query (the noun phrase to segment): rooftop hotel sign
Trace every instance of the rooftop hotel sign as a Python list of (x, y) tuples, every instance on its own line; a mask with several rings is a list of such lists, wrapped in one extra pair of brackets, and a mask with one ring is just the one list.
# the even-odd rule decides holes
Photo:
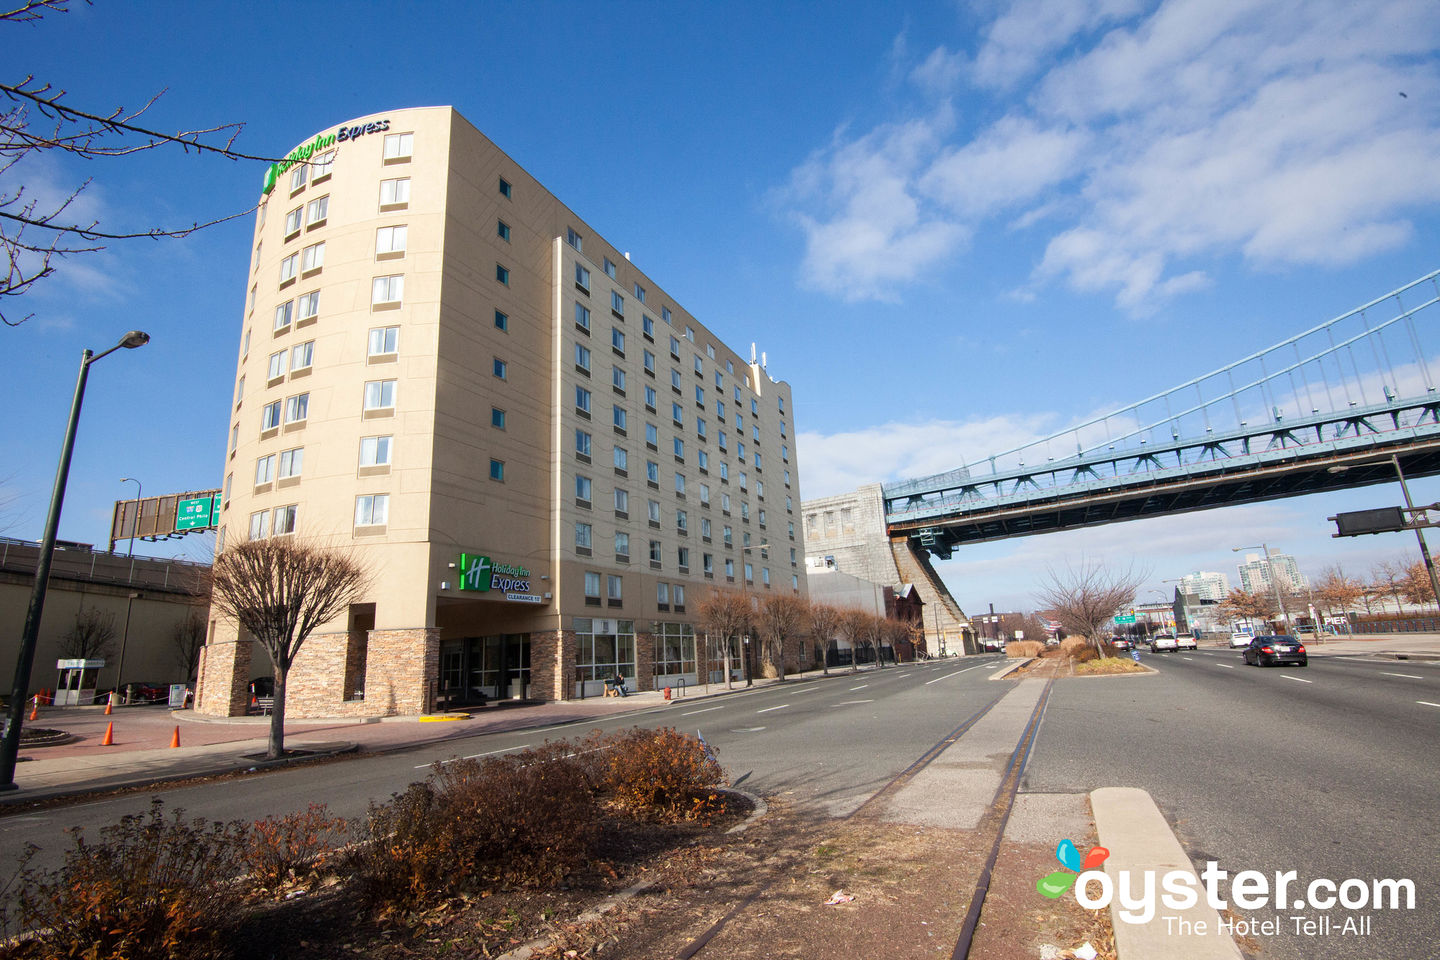
[(343, 127), (332, 133), (319, 135), (311, 142), (296, 148), (285, 159), (271, 165), (265, 172), (262, 192), (267, 195), (272, 191), (280, 176), (297, 163), (308, 161), (311, 157), (329, 148), (339, 142), (357, 139), (363, 135), (388, 131), (390, 123), (389, 119), (351, 126)]

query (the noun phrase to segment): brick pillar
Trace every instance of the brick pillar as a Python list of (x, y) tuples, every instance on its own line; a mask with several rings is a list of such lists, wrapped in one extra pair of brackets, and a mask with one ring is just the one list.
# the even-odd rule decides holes
[[(366, 662), (365, 713), (369, 715), (410, 715), (428, 712), (433, 709), (439, 670), (440, 628), (427, 627), (397, 630), (374, 630), (369, 633)], [(339, 644), (335, 654), (335, 671), (343, 677), (347, 634), (338, 634)]]
[(531, 634), (530, 685), (531, 697), (541, 700), (573, 700), (575, 680), (575, 655), (577, 644), (573, 630), (535, 632)]
[(655, 636), (652, 632), (637, 632), (635, 636), (636, 664), (636, 690), (655, 690), (654, 661)]
[(210, 640), (203, 649), (194, 708), (198, 714), (213, 716), (244, 716), (249, 708), (248, 687), (254, 643), (238, 640), (238, 629), (223, 623), (217, 624)]

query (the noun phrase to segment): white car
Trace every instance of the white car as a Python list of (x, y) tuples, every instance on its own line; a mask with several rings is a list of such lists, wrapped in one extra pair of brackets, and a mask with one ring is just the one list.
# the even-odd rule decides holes
[(1157, 634), (1151, 639), (1150, 644), (1151, 652), (1172, 651), (1178, 650), (1178, 643), (1176, 637), (1172, 634)]
[(1229, 645), (1231, 649), (1239, 649), (1248, 647), (1253, 637), (1251, 634), (1237, 632), (1231, 634)]
[(1177, 638), (1177, 649), (1198, 650), (1198, 644), (1193, 635), (1182, 635)]

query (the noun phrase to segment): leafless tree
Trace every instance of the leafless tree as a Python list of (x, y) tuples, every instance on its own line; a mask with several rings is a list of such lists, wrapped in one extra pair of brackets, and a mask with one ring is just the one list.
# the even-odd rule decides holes
[(785, 678), (785, 662), (787, 649), (803, 633), (807, 619), (806, 603), (798, 597), (790, 594), (774, 594), (766, 597), (761, 601), (756, 612), (756, 625), (761, 643), (762, 657), (775, 665), (778, 680), (783, 682)]
[(704, 632), (720, 640), (723, 646), (723, 662), (727, 689), (732, 685), (731, 643), (733, 639), (745, 635), (749, 629), (754, 613), (754, 604), (745, 592), (738, 590), (711, 588), (701, 598), (696, 607), (696, 622)]
[(1416, 560), (1404, 567), (1404, 574), (1399, 586), (1400, 592), (1406, 601), (1417, 606), (1433, 605), (1436, 599), (1428, 570), (1422, 561)]
[[(5, 108), (0, 110), (0, 244), (7, 258), (6, 273), (0, 280), (0, 298), (21, 296), (55, 271), (57, 258), (97, 252), (112, 240), (180, 238), (207, 227), (250, 214), (255, 208), (206, 221), (174, 226), (108, 229), (76, 215), (73, 209), (93, 178), (77, 183), (62, 200), (48, 201), (39, 192), (14, 181), (25, 173), (24, 161), (50, 153), (88, 160), (118, 157), (171, 146), (188, 153), (270, 162), (274, 159), (240, 153), (233, 146), (244, 124), (228, 123), (206, 128), (164, 133), (137, 124), (164, 91), (156, 94), (137, 109), (118, 107), (105, 114), (86, 111), (65, 102), (66, 91), (28, 75), (16, 83), (0, 83)], [(0, 26), (33, 23), (49, 13), (66, 13), (69, 0), (31, 0), (7, 12), (0, 12)], [(24, 322), (31, 314), (13, 319), (0, 307), (0, 322), (12, 327)]]
[(1401, 586), (1405, 578), (1405, 569), (1406, 565), (1403, 561), (1385, 560), (1375, 564), (1371, 569), (1372, 587), (1377, 596), (1389, 596), (1395, 604), (1397, 613), (1401, 608), (1403, 592)]
[(819, 647), (822, 665), (822, 674), (828, 676), (828, 648), (840, 629), (841, 612), (833, 606), (821, 603), (811, 603), (809, 611), (809, 627), (813, 642)]
[[(1082, 558), (1077, 565), (1068, 565), (1062, 570), (1049, 568), (1041, 581), (1037, 602), (1040, 607), (1051, 611), (1066, 632), (1088, 638), (1095, 647), (1097, 654), (1103, 657), (1102, 638), (1103, 629), (1116, 615), (1133, 604), (1136, 593), (1148, 575), (1148, 571), (1138, 571), (1132, 565), (1122, 569), (1109, 567), (1098, 561), (1088, 561)], [(1043, 642), (1043, 636), (1035, 638)]]
[(1265, 591), (1250, 592), (1239, 588), (1231, 590), (1221, 602), (1218, 611), (1223, 620), (1233, 623), (1240, 620), (1249, 622), (1257, 620), (1264, 622), (1269, 620), (1277, 614), (1278, 610), (1272, 593)]
[(241, 627), (267, 651), (274, 669), (275, 687), (267, 756), (273, 759), (283, 756), (286, 678), (304, 642), (316, 628), (336, 618), (363, 599), (372, 579), (366, 567), (348, 552), (287, 537), (238, 542), (218, 554), (211, 569), (212, 607)]
[(114, 613), (104, 613), (98, 607), (82, 607), (76, 613), (72, 627), (61, 637), (60, 650), (66, 659), (107, 659), (113, 651), (116, 634)]
[(186, 681), (190, 682), (195, 679), (200, 652), (206, 643), (207, 619), (205, 610), (194, 608), (173, 625), (171, 632), (172, 651), (176, 665), (183, 671)]
[(1355, 603), (1365, 598), (1365, 587), (1358, 580), (1345, 574), (1341, 566), (1334, 565), (1325, 568), (1314, 586), (1315, 599), (1328, 614), (1346, 614)]
[(858, 651), (864, 647), (870, 613), (857, 609), (841, 609), (839, 613), (837, 624), (838, 632), (849, 643), (851, 650), (851, 673), (858, 671)]

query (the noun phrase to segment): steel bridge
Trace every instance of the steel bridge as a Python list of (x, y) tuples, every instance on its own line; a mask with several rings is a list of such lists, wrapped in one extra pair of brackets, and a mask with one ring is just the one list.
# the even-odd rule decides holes
[(1396, 455), (1407, 477), (1440, 474), (1440, 395), (1432, 368), (1440, 363), (1440, 279), (1439, 269), (1373, 301), (1236, 362), (1108, 414), (944, 474), (883, 485), (886, 519), (892, 538), (907, 537), (919, 548), (947, 560), (956, 545), (1294, 496), (1396, 480), (1389, 455)]

